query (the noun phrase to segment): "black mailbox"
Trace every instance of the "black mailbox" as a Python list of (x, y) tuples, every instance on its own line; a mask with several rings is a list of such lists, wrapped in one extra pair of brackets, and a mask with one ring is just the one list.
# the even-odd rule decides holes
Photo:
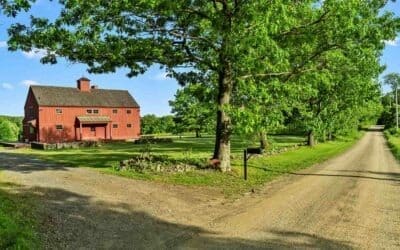
[(244, 179), (247, 180), (247, 162), (251, 155), (258, 154), (262, 154), (264, 153), (264, 149), (260, 148), (248, 148), (244, 150)]
[(247, 154), (262, 154), (264, 153), (264, 149), (260, 148), (247, 148), (246, 151), (247, 149)]

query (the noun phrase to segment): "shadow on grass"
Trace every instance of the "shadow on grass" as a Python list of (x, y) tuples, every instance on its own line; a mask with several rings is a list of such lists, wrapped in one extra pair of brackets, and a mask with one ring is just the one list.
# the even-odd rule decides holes
[(18, 200), (18, 196), (30, 196), (40, 204), (38, 215), (44, 247), (50, 249), (76, 249), (80, 248), (89, 249), (168, 249), (172, 248), (219, 249), (247, 249), (284, 248), (315, 248), (350, 249), (350, 243), (332, 240), (315, 235), (292, 231), (272, 231), (264, 232), (272, 239), (260, 240), (252, 240), (230, 237), (223, 237), (214, 232), (200, 227), (176, 223), (158, 218), (146, 212), (136, 209), (127, 203), (99, 201), (93, 197), (71, 192), (61, 189), (37, 187), (27, 188), (15, 186), (11, 189), (3, 189)]

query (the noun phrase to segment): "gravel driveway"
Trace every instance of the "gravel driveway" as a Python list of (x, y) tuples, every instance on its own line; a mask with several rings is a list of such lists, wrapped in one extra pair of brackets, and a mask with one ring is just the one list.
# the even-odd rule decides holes
[(291, 173), (267, 185), (261, 192), (246, 196), (233, 202), (227, 202), (220, 193), (212, 189), (177, 186), (134, 180), (103, 174), (95, 170), (80, 168), (69, 168), (51, 164), (10, 153), (0, 153), (0, 164), (10, 182), (21, 184), (15, 191), (29, 193), (37, 197), (41, 203), (42, 224), (46, 231), (46, 247), (50, 249), (60, 248), (75, 249), (118, 249), (209, 248), (214, 249), (299, 248), (349, 249), (353, 248), (382, 249), (400, 249), (400, 167), (390, 152), (380, 131), (372, 131), (367, 133), (353, 148), (342, 155), (325, 163), (300, 172)]

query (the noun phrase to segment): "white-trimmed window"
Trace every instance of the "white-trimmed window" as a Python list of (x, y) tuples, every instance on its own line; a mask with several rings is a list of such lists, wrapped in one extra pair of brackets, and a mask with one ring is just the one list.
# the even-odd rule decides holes
[(55, 110), (56, 114), (62, 114), (62, 109), (60, 108), (56, 108)]
[(86, 112), (88, 114), (99, 114), (99, 109), (87, 109)]
[(132, 124), (127, 124), (127, 128), (131, 128), (132, 126)]

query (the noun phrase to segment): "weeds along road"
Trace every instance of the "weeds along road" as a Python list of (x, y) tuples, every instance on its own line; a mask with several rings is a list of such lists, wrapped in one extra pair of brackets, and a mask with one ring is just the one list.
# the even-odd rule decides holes
[(218, 249), (308, 248), (341, 249), (361, 248), (376, 249), (400, 249), (400, 167), (390, 152), (381, 131), (372, 131), (367, 133), (353, 148), (342, 155), (325, 163), (303, 171), (292, 173), (266, 185), (264, 189), (258, 193), (230, 202), (211, 189), (176, 186), (133, 180), (102, 174), (94, 170), (58, 166), (14, 154), (0, 153), (0, 160), (5, 177), (11, 182), (18, 184), (11, 189), (16, 194), (28, 194), (37, 198), (42, 205), (40, 210), (42, 230), (45, 234), (45, 248), (70, 249), (82, 248), (103, 249), (163, 249), (167, 248)]

